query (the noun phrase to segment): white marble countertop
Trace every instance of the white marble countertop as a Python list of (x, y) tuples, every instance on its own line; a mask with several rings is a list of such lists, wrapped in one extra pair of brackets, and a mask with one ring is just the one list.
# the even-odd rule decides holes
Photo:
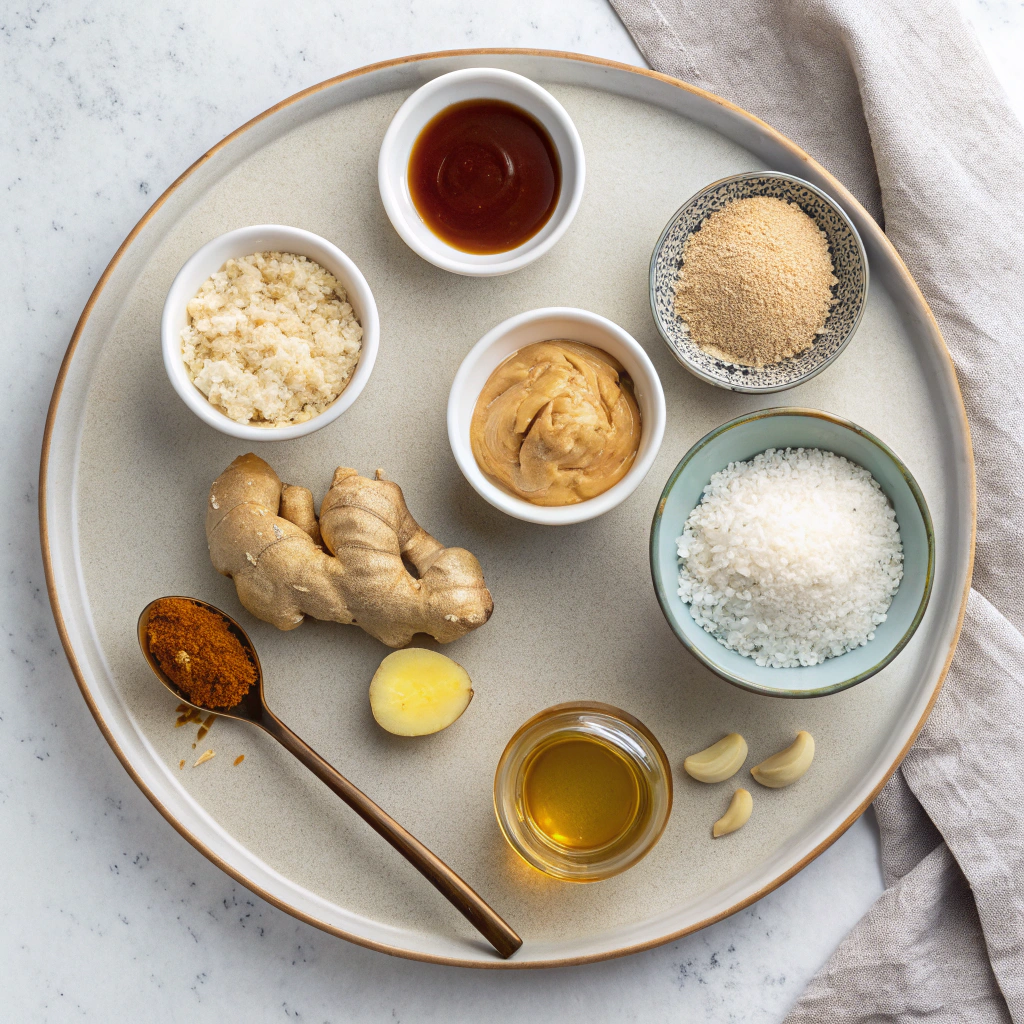
[[(779, 1022), (806, 982), (881, 891), (873, 817), (868, 814), (807, 870), (753, 907), (695, 935), (634, 957), (584, 967), (531, 972), (480, 972), (402, 961), (359, 948), (302, 924), (258, 899), (214, 867), (174, 832), (127, 777), (93, 722), (69, 671), (50, 616), (38, 547), (36, 511), (39, 445), (51, 387), (76, 319), (105, 264), (147, 207), (187, 165), (239, 124), (302, 87), (367, 63), (413, 52), (472, 46), (526, 46), (579, 51), (642, 65), (643, 60), (605, 0), (522, 0), (508, 7), (463, 0), (379, 0), (372, 4), (252, 0), (237, 5), (67, 0), (60, 4), (10, 0), (0, 13), (3, 238), (12, 262), (0, 285), (8, 321), (0, 345), (10, 358), (2, 384), (2, 471), (8, 497), (0, 602), (5, 643), (0, 654), (0, 867), (5, 882), (0, 900), (0, 980), (5, 1021), (196, 1021), (486, 1021), (513, 1014), (520, 1019)], [(960, 0), (1019, 112), (1024, 108), (1024, 0)]]

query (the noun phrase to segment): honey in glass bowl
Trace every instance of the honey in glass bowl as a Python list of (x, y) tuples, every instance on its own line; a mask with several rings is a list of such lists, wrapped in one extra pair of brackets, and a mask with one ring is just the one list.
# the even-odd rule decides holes
[(651, 732), (630, 714), (609, 705), (589, 702), (555, 705), (531, 719), (510, 739), (495, 775), (494, 802), (499, 825), (512, 848), (533, 867), (555, 877), (575, 881), (593, 881), (612, 876), (635, 864), (654, 846), (665, 828), (672, 805), (671, 773), (665, 753)]

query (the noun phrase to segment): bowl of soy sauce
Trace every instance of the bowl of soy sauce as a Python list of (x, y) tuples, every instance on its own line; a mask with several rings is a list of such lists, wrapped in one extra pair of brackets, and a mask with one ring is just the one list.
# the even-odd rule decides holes
[(386, 212), (399, 235), (420, 257), (450, 272), (470, 276), (497, 276), (522, 268), (549, 251), (565, 233), (580, 204), (585, 178), (585, 158), (579, 135), (567, 112), (551, 94), (528, 78), (501, 69), (472, 67), (437, 77), (413, 93), (395, 114), (382, 143), (378, 164), (378, 183)]

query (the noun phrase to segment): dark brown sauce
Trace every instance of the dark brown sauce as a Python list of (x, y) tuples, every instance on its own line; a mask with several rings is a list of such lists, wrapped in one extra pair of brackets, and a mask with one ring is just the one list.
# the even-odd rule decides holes
[(474, 254), (490, 254), (510, 251), (530, 239), (547, 223), (557, 204), (561, 185), (561, 171), (553, 141), (540, 123), (523, 109), (505, 102), (485, 99), (457, 103), (443, 110), (426, 125), (413, 145), (407, 176), (413, 203), (429, 229), (454, 248)]

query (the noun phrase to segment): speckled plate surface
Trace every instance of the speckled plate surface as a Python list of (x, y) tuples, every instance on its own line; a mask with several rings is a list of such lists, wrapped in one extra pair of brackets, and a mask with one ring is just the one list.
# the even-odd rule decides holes
[[(124, 767), (183, 836), (254, 891), (305, 920), (365, 945), (418, 959), (491, 967), (528, 967), (600, 959), (657, 944), (733, 912), (779, 885), (834, 840), (864, 809), (910, 745), (938, 693), (957, 635), (970, 572), (974, 523), (973, 468), (966, 422), (951, 363), (920, 292), (876, 225), (841, 187), (790, 142), (730, 104), (662, 76), (569, 54), (481, 52), (434, 55), (363, 69), (289, 99), (229, 137), (179, 179), (129, 236), (99, 283), (71, 342), (50, 407), (41, 468), (41, 538), (54, 614), (82, 693)], [(842, 203), (865, 240), (873, 283), (860, 328), (842, 360), (786, 396), (786, 404), (823, 409), (860, 423), (890, 445), (915, 473), (933, 514), (936, 540), (935, 584), (927, 615), (907, 649), (882, 672), (848, 692), (812, 701), (789, 702), (741, 691), (711, 674), (684, 650), (661, 615), (649, 577), (647, 547), (652, 514), (668, 474), (693, 442), (718, 424), (771, 401), (712, 388), (679, 367), (658, 335), (649, 307), (648, 265), (653, 244), (679, 204), (712, 180), (769, 166), (810, 180)], [(385, 649), (356, 628), (313, 622), (284, 634), (242, 612), (231, 584), (210, 568), (201, 521), (209, 483), (246, 446), (210, 429), (189, 412), (168, 384), (160, 362), (159, 315), (168, 286), (185, 259), (206, 240), (232, 228), (255, 223), (290, 223), (328, 237), (357, 263), (374, 292), (382, 320), (379, 360), (362, 396), (343, 417), (306, 439), (254, 446), (283, 476), (322, 495), (337, 464), (384, 469), (404, 486), (413, 513), (445, 542), (470, 547), (484, 566), (497, 609), (488, 625), (445, 649), (469, 669), (477, 697), (456, 725), (432, 737), (405, 741), (374, 725), (365, 691)], [(475, 496), (457, 469), (444, 432), (447, 389), (464, 354), (490, 327), (521, 310), (558, 304), (588, 308), (619, 323), (643, 345), (662, 376), (669, 424), (655, 468), (628, 501), (600, 519), (556, 530), (511, 520)], [(391, 117), (409, 93), (432, 76), (473, 64), (509, 68), (547, 86), (575, 120), (586, 150), (589, 180), (580, 210), (567, 235), (547, 257), (510, 277), (482, 280), (451, 276), (414, 256), (389, 225), (376, 189), (376, 153)], [(612, 703), (639, 717), (661, 741), (674, 767), (675, 805), (665, 834), (649, 856), (621, 876), (587, 886), (548, 880), (519, 861), (501, 838), (490, 803), (493, 771), (508, 738), (527, 718), (548, 705), (581, 698)], [(152, 677), (136, 646), (135, 620), (152, 597), (191, 593), (236, 614), (259, 647), (270, 705), (302, 736), (461, 873), (525, 937), (523, 949), (509, 962), (500, 962), (445, 900), (304, 769), (255, 730), (219, 721), (204, 742), (218, 757), (192, 770), (194, 729), (174, 729), (174, 702)], [(729, 801), (725, 787), (701, 787), (681, 771), (683, 757), (734, 729), (748, 737), (752, 765), (787, 742), (799, 727), (813, 732), (819, 749), (812, 771), (788, 791), (755, 790), (756, 814), (741, 832), (713, 843), (709, 826)]]

